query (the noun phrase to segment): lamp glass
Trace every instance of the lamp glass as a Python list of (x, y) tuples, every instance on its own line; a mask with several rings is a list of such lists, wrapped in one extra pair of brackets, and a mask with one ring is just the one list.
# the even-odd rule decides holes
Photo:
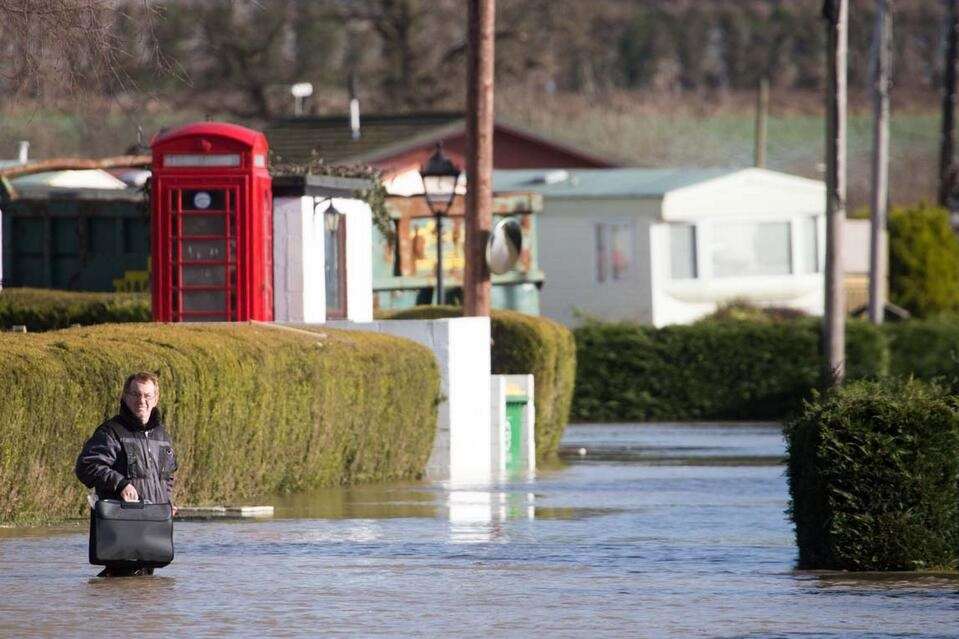
[(457, 180), (457, 176), (451, 175), (423, 175), (423, 180), (425, 196), (431, 210), (435, 212), (439, 209), (441, 212), (448, 208), (452, 201), (455, 195), (455, 188)]

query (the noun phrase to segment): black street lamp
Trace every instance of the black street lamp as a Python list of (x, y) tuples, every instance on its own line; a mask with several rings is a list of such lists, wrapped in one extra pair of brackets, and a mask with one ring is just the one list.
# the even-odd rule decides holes
[(435, 219), (437, 255), (436, 274), (436, 304), (442, 304), (444, 296), (443, 284), (442, 241), (442, 218), (449, 210), (455, 197), (455, 189), (461, 170), (448, 158), (442, 153), (442, 143), (437, 143), (435, 152), (431, 155), (426, 164), (421, 167), (420, 172), (424, 188), (424, 194), (427, 204)]

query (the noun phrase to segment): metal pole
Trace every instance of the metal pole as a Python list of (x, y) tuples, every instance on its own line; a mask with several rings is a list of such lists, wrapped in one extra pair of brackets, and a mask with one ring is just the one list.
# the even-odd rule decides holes
[(437, 254), (436, 275), (436, 304), (441, 306), (444, 302), (443, 264), (442, 249), (442, 215), (436, 212), (435, 217)]
[(826, 286), (824, 338), (826, 354), (826, 379), (833, 384), (840, 384), (845, 376), (845, 295), (842, 256), (842, 238), (845, 221), (846, 191), (846, 162), (847, 44), (848, 0), (824, 0), (823, 14), (827, 21), (828, 48), (827, 55), (827, 71), (828, 79), (826, 99), (827, 138), (826, 143), (826, 213), (827, 217), (826, 240)]
[(465, 251), (466, 257), (463, 294), (465, 316), (488, 316), (490, 311), (491, 278), (485, 260), (485, 249), (492, 223), (492, 173), (494, 94), (493, 87), (495, 0), (468, 0), (468, 77), (466, 115), (466, 145), (467, 185), (465, 223)]
[(885, 306), (886, 284), (888, 268), (887, 229), (889, 142), (889, 77), (891, 58), (891, 39), (892, 19), (889, 0), (878, 0), (878, 10), (874, 43), (875, 62), (874, 67), (874, 126), (871, 213), (869, 303), (869, 320), (877, 325), (883, 323)]
[(766, 164), (766, 148), (769, 93), (769, 82), (768, 78), (764, 77), (760, 81), (757, 97), (755, 133), (755, 150), (754, 155), (755, 167), (764, 168)]
[(950, 175), (954, 159), (954, 116), (956, 100), (956, 72), (957, 50), (959, 46), (959, 11), (957, 11), (957, 0), (948, 0), (947, 46), (945, 55), (944, 74), (944, 91), (942, 105), (942, 124), (940, 148), (940, 160), (938, 201), (940, 206), (946, 207), (949, 203), (949, 192), (951, 188), (951, 179)]

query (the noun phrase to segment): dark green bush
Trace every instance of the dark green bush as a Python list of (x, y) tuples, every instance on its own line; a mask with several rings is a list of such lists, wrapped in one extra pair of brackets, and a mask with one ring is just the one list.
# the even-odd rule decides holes
[(949, 223), (948, 212), (944, 209), (920, 203), (916, 207), (891, 211), (889, 220), (890, 296), (892, 302), (907, 309), (917, 317), (928, 317), (938, 313), (959, 311), (959, 243)]
[(151, 320), (151, 303), (148, 293), (102, 293), (23, 288), (8, 288), (0, 291), (0, 329), (6, 329), (16, 325), (26, 326), (29, 331), (43, 331), (66, 328), (75, 324), (86, 325), (121, 322), (145, 322)]
[(161, 401), (180, 463), (175, 498), (179, 503), (205, 503), (279, 491), (296, 491), (329, 484), (414, 478), (424, 471), (434, 438), (440, 378), (431, 351), (410, 341), (384, 335), (327, 329), (315, 337), (304, 332), (246, 324), (211, 327), (149, 324), (108, 325), (34, 334), (0, 334), (0, 523), (37, 521), (80, 515), (84, 510), (83, 488), (73, 475), (73, 464), (84, 440), (104, 418), (116, 413), (123, 376), (135, 370), (155, 371), (161, 378)]
[(790, 512), (796, 528), (800, 567), (811, 569), (884, 570), (954, 569), (959, 553), (959, 419), (955, 399), (942, 388), (914, 380), (878, 382), (854, 382), (815, 399), (786, 428), (788, 447), (788, 475), (791, 499)]
[[(537, 456), (544, 459), (555, 455), (569, 418), (576, 372), (576, 347), (572, 333), (565, 327), (548, 319), (505, 310), (493, 310), (491, 314), (491, 333), (492, 341), (491, 362), (493, 374), (533, 374), (535, 379), (536, 426), (535, 431)], [(461, 316), (461, 307), (445, 306), (421, 306), (410, 309), (383, 314), (381, 316), (396, 319), (433, 319)]]
[[(625, 421), (726, 419), (780, 419), (799, 408), (812, 389), (822, 384), (821, 328), (816, 318), (774, 322), (708, 321), (689, 326), (671, 326), (659, 329), (631, 323), (589, 323), (575, 330), (578, 366), (572, 418), (579, 421)], [(847, 368), (849, 378), (877, 377), (887, 373), (888, 353), (881, 331), (865, 322), (853, 321), (847, 325)]]
[(912, 376), (925, 380), (935, 380), (955, 391), (959, 391), (959, 317), (939, 317), (934, 319), (924, 320), (913, 319), (907, 321), (883, 325), (883, 331), (887, 338), (891, 355), (890, 374), (897, 376)]

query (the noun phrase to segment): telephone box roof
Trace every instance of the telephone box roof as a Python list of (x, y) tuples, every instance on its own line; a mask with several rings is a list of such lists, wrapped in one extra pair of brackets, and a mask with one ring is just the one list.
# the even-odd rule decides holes
[(258, 147), (267, 148), (266, 138), (263, 133), (235, 124), (216, 122), (198, 122), (158, 134), (152, 141), (151, 146), (168, 143), (177, 139), (207, 136), (224, 138), (236, 141), (251, 148)]

